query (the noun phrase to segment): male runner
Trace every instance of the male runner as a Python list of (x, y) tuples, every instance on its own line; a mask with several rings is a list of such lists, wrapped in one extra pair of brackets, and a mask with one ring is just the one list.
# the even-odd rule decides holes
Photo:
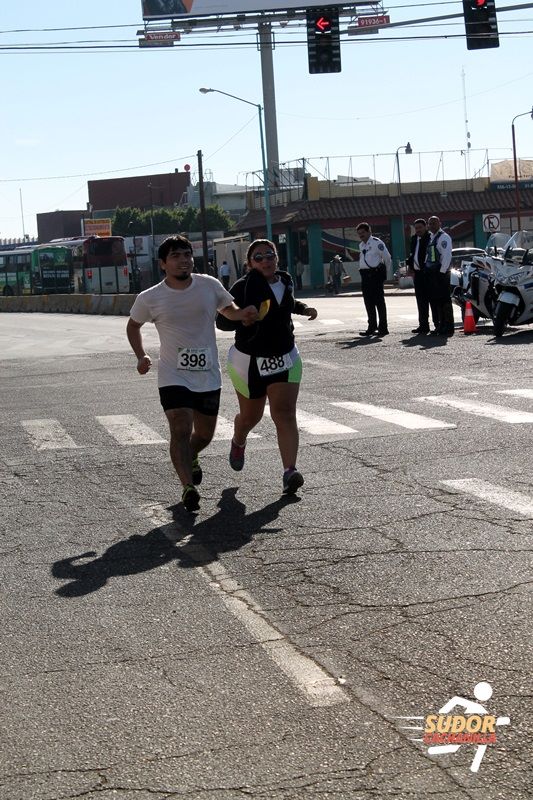
[(192, 274), (194, 263), (191, 243), (182, 235), (165, 238), (158, 251), (161, 269), (165, 272), (165, 278), (158, 284), (140, 293), (132, 306), (127, 327), (128, 340), (137, 358), (137, 371), (142, 375), (148, 372), (152, 363), (143, 346), (141, 326), (150, 321), (156, 325), (160, 341), (158, 380), (160, 399), (170, 426), (170, 454), (173, 465), (183, 486), (182, 501), (188, 511), (198, 511), (200, 496), (196, 486), (200, 484), (203, 477), (197, 454), (210, 443), (214, 435), (219, 407), (221, 387), (221, 375), (215, 333), (215, 319), (218, 312), (232, 321), (239, 321), (246, 325), (253, 324), (259, 315), (254, 305), (241, 309), (233, 302), (233, 298), (214, 277), (202, 274)]

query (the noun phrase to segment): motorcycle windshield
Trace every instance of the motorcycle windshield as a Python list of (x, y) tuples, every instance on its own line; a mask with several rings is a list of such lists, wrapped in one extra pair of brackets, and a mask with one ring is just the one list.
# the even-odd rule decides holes
[(517, 231), (511, 238), (507, 244), (504, 257), (505, 261), (511, 263), (517, 267), (529, 265), (533, 264), (533, 231)]
[(491, 235), (488, 240), (485, 248), (487, 253), (494, 256), (503, 255), (508, 245), (510, 238), (509, 234), (499, 232)]

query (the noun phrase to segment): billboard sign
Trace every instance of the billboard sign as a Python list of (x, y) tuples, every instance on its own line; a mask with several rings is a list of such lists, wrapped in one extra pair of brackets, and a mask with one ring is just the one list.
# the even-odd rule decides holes
[[(202, 16), (219, 15), (229, 15), (253, 13), (265, 13), (277, 11), (317, 7), (322, 7), (330, 5), (326, 0), (306, 0), (305, 4), (291, 0), (272, 0), (266, 3), (258, 0), (142, 0), (142, 13), (144, 19), (161, 19), (185, 17), (194, 18)], [(339, 4), (331, 3), (333, 7)]]
[(112, 220), (109, 218), (103, 218), (101, 219), (83, 219), (83, 235), (88, 236), (98, 235), (99, 236), (112, 236)]

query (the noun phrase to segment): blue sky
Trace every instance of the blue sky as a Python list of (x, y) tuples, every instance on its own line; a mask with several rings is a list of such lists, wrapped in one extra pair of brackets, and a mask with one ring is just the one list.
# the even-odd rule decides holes
[[(224, 183), (245, 183), (247, 174), (261, 167), (256, 111), (251, 107), (216, 94), (202, 95), (197, 90), (205, 85), (257, 102), (262, 102), (260, 57), (255, 47), (236, 46), (255, 39), (250, 32), (183, 37), (183, 44), (197, 46), (149, 50), (136, 47), (136, 30), (142, 27), (141, 0), (91, 0), (90, 4), (68, 0), (27, 0), (23, 3), (2, 3), (0, 18), (0, 49), (9, 45), (111, 41), (134, 46), (120, 51), (31, 53), (0, 50), (2, 123), (0, 135), (0, 238), (22, 235), (21, 193), (26, 234), (36, 234), (35, 213), (86, 207), (87, 180), (181, 169), (188, 163), (196, 170), (196, 152), (202, 149), (207, 176)], [(465, 74), (466, 101), (472, 147), (470, 159), (471, 174), (483, 168), (486, 148), (492, 161), (511, 157), (511, 119), (533, 107), (532, 33), (505, 37), (504, 31), (533, 31), (533, 8), (499, 15), (501, 46), (496, 50), (467, 52), (464, 38), (400, 41), (396, 37), (464, 33), (462, 19), (343, 40), (341, 74), (308, 75), (305, 29), (277, 30), (274, 64), (280, 161), (293, 164), (304, 156), (315, 174), (373, 176), (384, 183), (395, 179), (394, 152), (409, 140), (415, 153), (401, 157), (401, 181), (465, 177), (465, 157), (440, 151), (464, 150), (466, 141), (462, 70)], [(461, 2), (413, 3), (399, 1), (386, 7), (392, 22), (461, 12)], [(533, 159), (533, 121), (526, 117), (516, 122), (519, 157)], [(90, 30), (37, 31), (42, 29), (116, 25), (125, 27)]]

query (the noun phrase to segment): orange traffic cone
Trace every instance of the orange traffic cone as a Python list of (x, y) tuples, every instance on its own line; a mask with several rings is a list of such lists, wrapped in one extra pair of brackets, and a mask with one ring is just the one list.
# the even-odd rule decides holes
[(472, 334), (476, 332), (476, 324), (474, 316), (471, 302), (467, 300), (465, 307), (463, 326), (464, 334)]

